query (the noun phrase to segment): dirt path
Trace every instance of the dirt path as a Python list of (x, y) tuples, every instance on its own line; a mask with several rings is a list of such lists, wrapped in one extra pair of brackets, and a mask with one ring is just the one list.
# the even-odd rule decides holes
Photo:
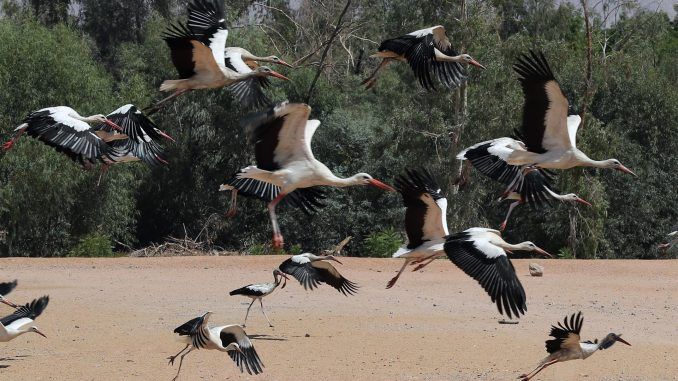
[[(584, 311), (583, 339), (601, 338), (609, 332), (621, 333), (634, 346), (617, 345), (584, 361), (557, 364), (543, 372), (537, 380), (678, 380), (678, 261), (537, 261), (545, 265), (545, 278), (533, 278), (528, 275), (528, 260), (515, 260), (528, 297), (528, 312), (518, 325), (498, 325), (499, 314), (479, 286), (446, 260), (436, 261), (421, 273), (406, 273), (392, 290), (383, 288), (402, 262), (396, 260), (344, 258), (340, 271), (362, 286), (358, 295), (347, 298), (327, 286), (309, 293), (295, 282), (267, 297), (264, 303), (275, 327), (270, 329), (260, 311), (253, 307), (246, 332), (256, 336), (255, 345), (265, 365), (265, 373), (257, 377), (241, 375), (226, 354), (210, 351), (192, 352), (186, 359), (180, 380), (407, 380), (515, 380), (520, 373), (530, 370), (545, 355), (544, 344), (550, 325), (572, 312)], [(19, 287), (9, 296), (20, 302), (48, 293), (52, 301), (36, 324), (48, 335), (48, 339), (29, 333), (9, 343), (1, 343), (0, 380), (171, 380), (176, 368), (168, 367), (165, 358), (182, 348), (171, 330), (208, 309), (214, 312), (213, 325), (242, 323), (248, 299), (227, 296), (230, 290), (250, 283), (271, 281), (271, 272), (285, 257), (201, 257), (85, 259), (1, 259), (0, 280), (19, 279)], [(1, 306), (0, 313), (10, 313), (8, 307)]]

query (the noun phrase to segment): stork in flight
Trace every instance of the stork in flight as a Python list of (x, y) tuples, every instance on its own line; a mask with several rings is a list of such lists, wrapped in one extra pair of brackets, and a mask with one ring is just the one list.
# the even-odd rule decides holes
[(608, 349), (617, 342), (620, 342), (630, 346), (630, 344), (621, 338), (621, 334), (610, 333), (601, 340), (580, 342), (580, 333), (583, 323), (583, 317), (581, 312), (578, 313), (564, 318), (563, 322), (551, 327), (550, 336), (554, 338), (546, 341), (546, 351), (550, 354), (544, 358), (534, 370), (528, 374), (523, 374), (518, 378), (522, 381), (528, 381), (545, 368), (558, 362), (580, 359), (586, 359), (597, 351)]
[(2, 303), (14, 308), (19, 308), (19, 306), (11, 302), (4, 297), (11, 292), (17, 285), (17, 280), (15, 280), (11, 282), (4, 282), (0, 283), (0, 303)]
[(322, 186), (344, 187), (358, 185), (370, 185), (388, 191), (395, 191), (393, 188), (373, 178), (368, 173), (359, 173), (347, 178), (340, 178), (334, 175), (328, 167), (314, 157), (311, 147), (311, 141), (314, 133), (320, 124), (319, 120), (308, 120), (311, 109), (308, 105), (283, 102), (265, 111), (250, 114), (243, 121), (250, 142), (254, 143), (256, 164), (242, 169), (219, 189), (237, 189), (268, 202), (268, 207), (273, 233), (273, 247), (281, 248), (284, 242), (277, 220), (275, 208), (289, 194), (293, 201), (301, 199), (308, 203), (314, 204), (309, 199), (316, 200), (321, 192), (315, 187)]
[(45, 337), (46, 337), (38, 328), (32, 324), (37, 317), (39, 317), (46, 307), (49, 301), (49, 296), (44, 296), (34, 300), (30, 303), (23, 306), (18, 306), (16, 310), (11, 314), (0, 319), (0, 342), (8, 342), (21, 335), (28, 332), (33, 332)]
[(15, 128), (13, 137), (2, 146), (6, 150), (11, 149), (18, 139), (25, 133), (37, 139), (70, 157), (74, 161), (79, 163), (85, 168), (91, 168), (107, 149), (105, 141), (99, 137), (89, 123), (103, 123), (122, 133), (122, 128), (103, 115), (99, 114), (86, 117), (81, 116), (72, 108), (64, 106), (57, 106), (42, 109), (30, 113), (19, 126)]
[(515, 269), (506, 255), (514, 250), (533, 251), (539, 254), (551, 257), (551, 255), (528, 240), (518, 244), (509, 244), (502, 239), (498, 230), (476, 227), (448, 236), (444, 245), (444, 249), (449, 259), (458, 267), (468, 275), (478, 281), (491, 298), (492, 302), (496, 304), (500, 314), (505, 314), (510, 318), (514, 315), (518, 318), (527, 311), (525, 291), (516, 274)]
[(460, 152), (456, 158), (463, 160), (469, 160), (474, 167), (482, 173), (506, 185), (512, 186), (517, 182), (525, 169), (532, 166), (544, 169), (567, 169), (579, 166), (589, 167), (608, 168), (635, 175), (632, 171), (623, 165), (616, 158), (600, 161), (591, 159), (576, 147), (576, 134), (582, 119), (576, 115), (568, 115), (569, 104), (543, 55), (531, 52), (522, 56), (514, 66), (514, 70), (518, 73), (524, 96), (522, 125), (516, 135), (523, 141), (504, 137), (476, 144)]
[(178, 379), (184, 357), (194, 350), (199, 349), (217, 350), (228, 354), (242, 372), (246, 371), (250, 374), (259, 374), (263, 372), (263, 365), (252, 343), (242, 327), (238, 325), (229, 325), (209, 328), (208, 324), (208, 320), (213, 312), (208, 312), (203, 315), (190, 320), (174, 330), (187, 345), (180, 352), (173, 356), (168, 357), (169, 365), (173, 365), (176, 358), (181, 354), (178, 370), (176, 376), (172, 379), (175, 381)]
[(430, 263), (437, 258), (445, 255), (443, 246), (445, 242), (445, 237), (449, 234), (446, 217), (447, 207), (447, 200), (442, 193), (440, 188), (428, 170), (417, 171), (413, 170), (407, 170), (407, 176), (402, 176), (396, 179), (395, 188), (401, 193), (406, 210), (405, 215), (405, 226), (408, 239), (408, 243), (400, 248), (393, 254), (393, 258), (404, 258), (405, 261), (396, 275), (387, 284), (386, 288), (389, 289), (393, 287), (408, 264), (413, 263), (422, 263), (413, 270), (418, 270)]
[[(180, 24), (171, 24), (165, 33), (163, 37), (171, 51), (171, 59), (178, 72), (180, 79), (174, 80), (165, 80), (160, 87), (160, 91), (174, 91), (171, 95), (148, 108), (150, 113), (156, 112), (167, 102), (188, 91), (199, 89), (208, 89), (219, 88), (255, 78), (272, 76), (288, 81), (288, 78), (266, 66), (262, 66), (245, 73), (240, 73), (226, 66), (225, 61), (225, 45), (228, 34), (224, 17), (223, 0), (194, 0), (188, 6), (188, 21), (186, 25)], [(250, 98), (251, 92), (235, 91), (238, 100), (248, 105), (256, 99)], [(256, 81), (249, 81), (249, 85), (258, 85)]]
[(247, 309), (245, 320), (242, 327), (246, 327), (246, 321), (252, 305), (256, 300), (259, 300), (262, 312), (269, 323), (269, 327), (274, 327), (266, 314), (263, 305), (263, 297), (271, 294), (281, 283), (284, 277), (285, 281), (280, 289), (286, 287), (286, 280), (289, 279), (283, 272), (278, 269), (273, 269), (274, 283), (252, 284), (248, 285), (230, 292), (229, 295), (233, 296), (236, 295), (242, 295), (251, 298), (252, 300)]
[(303, 285), (304, 289), (308, 289), (312, 290), (317, 287), (322, 283), (326, 283), (346, 296), (352, 295), (357, 292), (359, 286), (355, 283), (343, 277), (329, 261), (333, 261), (342, 264), (334, 255), (319, 256), (309, 253), (302, 254), (293, 256), (280, 264), (279, 269), (284, 273), (291, 275)]
[(416, 31), (403, 36), (383, 41), (379, 47), (378, 52), (371, 57), (383, 58), (381, 63), (369, 78), (365, 79), (362, 83), (369, 89), (375, 85), (380, 72), (392, 61), (401, 61), (409, 64), (422, 87), (427, 90), (435, 89), (432, 77), (434, 74), (442, 84), (449, 89), (457, 88), (466, 80), (466, 76), (463, 64), (469, 64), (484, 69), (486, 68), (467, 54), (459, 54), (452, 46), (443, 26), (436, 26)]

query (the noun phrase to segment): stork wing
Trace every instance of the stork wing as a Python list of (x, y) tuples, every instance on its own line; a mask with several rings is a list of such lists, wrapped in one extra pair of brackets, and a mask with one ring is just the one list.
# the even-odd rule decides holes
[(523, 119), (521, 129), (521, 133), (529, 152), (543, 153), (548, 150), (572, 148), (567, 125), (568, 102), (553, 74), (543, 54), (530, 51), (530, 55), (524, 54), (513, 67), (520, 76), (519, 80), (522, 86), (525, 101), (523, 109)]
[(444, 246), (445, 251), (451, 261), (467, 274), (476, 280), (485, 290), (497, 306), (500, 314), (505, 313), (510, 319), (514, 314), (517, 318), (527, 310), (525, 293), (522, 285), (518, 279), (513, 266), (503, 249), (491, 243), (489, 239), (490, 235), (495, 233), (489, 230), (482, 229), (470, 230), (450, 236)]
[(219, 336), (223, 347), (227, 347), (230, 343), (237, 343), (242, 352), (232, 350), (227, 352), (229, 355), (239, 368), (241, 372), (247, 371), (250, 374), (259, 374), (263, 372), (263, 364), (251, 341), (241, 326), (237, 325), (230, 325), (221, 328)]
[(194, 0), (188, 7), (188, 26), (194, 35), (199, 36), (201, 42), (209, 47), (213, 55), (213, 59), (217, 65), (223, 68), (225, 45), (228, 34), (224, 17), (223, 1), (219, 0)]
[(171, 25), (166, 32), (162, 36), (171, 51), (171, 59), (179, 74), (180, 78), (185, 79), (200, 73), (206, 76), (213, 76), (222, 74), (222, 71), (229, 71), (224, 65), (223, 51), (218, 61), (209, 46), (200, 40), (200, 37), (194, 34), (186, 26), (180, 25)]
[(546, 349), (548, 353), (554, 353), (562, 349), (576, 350), (579, 349), (580, 333), (583, 323), (583, 317), (581, 311), (576, 314), (572, 314), (569, 318), (566, 316), (561, 324), (560, 321), (557, 326), (553, 325), (551, 328), (550, 335), (555, 338), (546, 341)]
[(17, 280), (15, 280), (11, 282), (6, 282), (0, 283), (0, 295), (4, 296), (10, 293), (17, 285)]
[(299, 281), (304, 288), (312, 290), (317, 287), (322, 283), (326, 283), (347, 296), (357, 292), (358, 286), (354, 283), (343, 277), (332, 265), (325, 261), (317, 261), (311, 262), (306, 256), (302, 254), (290, 258), (284, 261), (279, 267), (281, 271), (292, 276)]
[[(550, 200), (553, 198), (554, 190), (551, 184), (554, 174), (550, 173), (543, 169), (530, 167), (522, 173), (520, 179), (513, 188), (520, 194), (522, 199), (527, 202), (532, 206), (540, 206), (545, 203), (550, 204)], [(511, 190), (507, 188), (507, 192)]]
[(206, 324), (205, 315), (200, 316), (190, 320), (180, 326), (175, 328), (173, 332), (178, 334), (181, 336), (192, 336), (196, 334), (200, 330), (202, 326)]
[(271, 101), (262, 90), (262, 80), (266, 80), (264, 78), (256, 77), (252, 77), (245, 80), (236, 82), (229, 86), (228, 89), (238, 101), (242, 104), (244, 108), (264, 108), (272, 105)]
[(507, 161), (511, 153), (516, 150), (524, 150), (524, 146), (522, 142), (508, 137), (505, 137), (479, 143), (464, 150), (457, 155), (457, 158), (461, 160), (468, 159), (476, 169), (485, 175), (505, 185), (513, 185), (521, 174), (521, 166), (510, 165)]
[(68, 112), (75, 112), (67, 107), (51, 107), (34, 112), (30, 114), (24, 119), (24, 123), (28, 124), (26, 131), (29, 135), (38, 139), (60, 152), (64, 153), (73, 160), (84, 164), (84, 161), (93, 162), (99, 158), (106, 149), (106, 143), (93, 133), (89, 124), (71, 117)]
[(407, 176), (396, 177), (395, 188), (401, 193), (406, 209), (405, 225), (408, 238), (408, 249), (416, 248), (428, 240), (439, 239), (449, 234), (447, 227), (446, 212), (447, 200), (442, 194), (439, 187), (428, 170), (419, 171), (407, 170)]
[[(433, 60), (433, 68), (436, 73), (439, 80), (442, 83), (449, 89), (454, 89), (461, 85), (466, 79), (465, 69), (462, 64), (455, 62), (446, 62), (435, 60)], [(449, 39), (443, 26), (437, 26), (432, 28), (433, 41), (436, 48), (444, 54), (448, 56), (456, 56), (459, 54), (453, 47)]]
[(315, 272), (314, 276), (321, 281), (331, 286), (339, 291), (346, 296), (355, 294), (359, 288), (357, 284), (347, 279), (340, 274), (333, 265), (326, 261), (321, 260), (312, 262), (311, 262), (310, 266), (314, 268)]
[[(17, 322), (22, 319), (26, 319), (34, 320), (41, 315), (44, 310), (49, 302), (49, 296), (43, 296), (30, 302), (25, 305), (18, 308), (11, 314), (4, 317), (0, 319), (0, 323), (5, 326), (7, 326), (13, 323)], [(29, 320), (25, 321), (29, 323)], [(26, 324), (23, 323), (19, 325)]]

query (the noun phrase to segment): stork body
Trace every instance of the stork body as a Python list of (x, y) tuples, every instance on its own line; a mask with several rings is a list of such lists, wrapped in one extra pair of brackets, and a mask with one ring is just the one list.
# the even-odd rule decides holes
[(466, 79), (463, 64), (470, 64), (484, 69), (484, 67), (467, 54), (459, 54), (452, 46), (444, 27), (439, 25), (413, 32), (403, 36), (383, 41), (374, 57), (382, 58), (382, 61), (373, 74), (362, 82), (369, 89), (375, 85), (380, 72), (392, 61), (408, 62), (422, 87), (428, 90), (435, 89), (432, 76), (437, 76), (440, 83), (449, 89), (454, 89), (463, 83)]
[(444, 248), (449, 259), (458, 267), (468, 275), (477, 280), (491, 298), (492, 302), (496, 304), (500, 314), (506, 314), (510, 319), (514, 314), (517, 318), (527, 310), (525, 292), (516, 274), (515, 269), (507, 256), (507, 251), (516, 250), (533, 251), (543, 255), (550, 256), (547, 252), (538, 247), (533, 243), (528, 241), (517, 244), (509, 244), (502, 239), (499, 231), (491, 229), (476, 227), (448, 236)]
[(209, 328), (208, 324), (208, 320), (212, 313), (208, 312), (203, 315), (190, 320), (174, 330), (186, 344), (180, 352), (173, 356), (168, 357), (169, 363), (172, 366), (177, 356), (181, 355), (177, 373), (173, 380), (177, 380), (180, 372), (184, 357), (194, 350), (199, 349), (216, 350), (227, 353), (236, 364), (242, 373), (246, 371), (250, 374), (258, 374), (263, 372), (263, 365), (254, 347), (241, 326), (237, 325), (229, 325)]
[(307, 289), (312, 290), (317, 287), (322, 283), (326, 283), (346, 296), (353, 295), (359, 288), (357, 284), (343, 277), (328, 261), (333, 261), (341, 264), (341, 262), (332, 255), (319, 256), (309, 253), (302, 254), (293, 256), (280, 264), (279, 268), (282, 272), (292, 276), (296, 279)]
[(295, 193), (292, 201), (316, 207), (323, 206), (317, 201), (322, 192), (314, 187), (321, 186), (344, 187), (358, 185), (371, 185), (384, 190), (395, 191), (391, 187), (373, 178), (369, 174), (359, 173), (348, 178), (338, 178), (321, 162), (314, 157), (311, 147), (311, 141), (314, 133), (320, 124), (318, 120), (308, 120), (311, 109), (308, 105), (283, 102), (265, 111), (251, 114), (243, 121), (250, 141), (255, 144), (256, 166), (250, 166), (242, 169), (219, 189), (235, 189), (242, 190), (253, 196), (269, 202), (268, 207), (273, 233), (273, 247), (281, 248), (284, 242), (277, 220), (276, 205), (289, 194)]
[(23, 306), (18, 306), (16, 310), (11, 314), (0, 319), (0, 342), (8, 342), (23, 334), (30, 332), (36, 333), (44, 337), (46, 337), (37, 327), (32, 324), (37, 317), (40, 316), (46, 307), (49, 301), (49, 296), (44, 296), (34, 300), (30, 303)]
[(552, 326), (550, 334), (554, 339), (546, 340), (546, 349), (549, 354), (546, 358), (544, 358), (534, 370), (528, 374), (523, 374), (518, 378), (522, 381), (528, 381), (545, 368), (558, 362), (562, 362), (571, 360), (588, 358), (599, 350), (603, 350), (609, 348), (616, 342), (621, 342), (630, 346), (630, 344), (621, 338), (621, 334), (610, 333), (598, 343), (598, 340), (593, 341), (580, 342), (580, 333), (583, 323), (583, 317), (580, 311), (578, 314), (572, 314), (569, 318), (566, 316), (563, 322)]
[[(285, 279), (289, 279), (286, 275), (276, 268), (273, 272), (274, 279), (274, 283), (252, 284), (248, 285), (230, 292), (229, 295), (233, 296), (236, 295), (242, 295), (251, 298), (252, 300), (247, 309), (245, 320), (242, 326), (246, 328), (246, 321), (252, 305), (257, 300), (260, 302), (261, 310), (268, 322), (270, 327), (274, 327), (273, 326), (265, 312), (262, 299), (266, 296), (271, 294), (281, 283), (283, 278)], [(285, 288), (286, 282), (285, 282), (281, 288)]]
[(446, 217), (447, 207), (447, 200), (443, 195), (439, 186), (428, 170), (418, 171), (408, 171), (406, 176), (402, 176), (396, 179), (395, 188), (401, 193), (406, 210), (405, 215), (405, 223), (408, 243), (400, 248), (393, 254), (393, 258), (401, 258), (405, 260), (397, 274), (387, 284), (386, 289), (393, 287), (408, 264), (413, 263), (421, 263), (413, 271), (419, 270), (440, 256), (445, 256), (444, 249), (445, 237), (449, 234)]
[(4, 297), (11, 292), (17, 285), (17, 280), (15, 280), (11, 282), (4, 282), (0, 283), (0, 303), (2, 303), (14, 308), (18, 308), (19, 306), (11, 302)]

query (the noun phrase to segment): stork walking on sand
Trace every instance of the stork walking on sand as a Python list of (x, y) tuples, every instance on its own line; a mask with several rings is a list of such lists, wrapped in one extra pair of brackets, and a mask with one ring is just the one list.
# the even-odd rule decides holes
[(285, 280), (281, 288), (282, 290), (286, 285), (286, 280), (289, 279), (283, 272), (278, 269), (273, 270), (274, 281), (273, 283), (251, 284), (238, 289), (234, 290), (229, 293), (230, 296), (239, 295), (251, 298), (252, 300), (247, 309), (245, 320), (242, 326), (246, 328), (246, 323), (252, 304), (257, 300), (260, 302), (261, 310), (263, 314), (269, 323), (269, 327), (274, 327), (266, 314), (263, 305), (263, 297), (271, 294), (281, 283), (284, 277)]
[(228, 354), (242, 372), (246, 371), (250, 374), (258, 374), (263, 372), (263, 365), (249, 338), (242, 327), (238, 325), (229, 325), (209, 328), (208, 324), (208, 320), (213, 312), (208, 312), (203, 315), (190, 320), (174, 330), (186, 344), (182, 350), (175, 355), (168, 357), (169, 365), (173, 365), (176, 358), (181, 355), (177, 373), (173, 380), (174, 381), (178, 379), (184, 357), (194, 350), (199, 349), (217, 350)]
[(585, 359), (589, 357), (599, 350), (604, 350), (609, 348), (617, 342), (620, 342), (630, 346), (631, 344), (621, 338), (621, 334), (610, 333), (599, 342), (599, 340), (580, 342), (580, 333), (583, 323), (583, 317), (581, 312), (578, 313), (564, 318), (563, 322), (551, 327), (550, 336), (554, 338), (546, 341), (546, 351), (550, 354), (544, 358), (534, 370), (527, 374), (523, 374), (518, 378), (522, 381), (528, 381), (545, 368), (558, 362), (561, 362), (578, 359)]
[(283, 102), (265, 111), (250, 114), (243, 121), (250, 142), (254, 143), (256, 164), (242, 169), (219, 189), (241, 189), (256, 197), (269, 202), (268, 207), (273, 233), (273, 247), (282, 248), (284, 241), (277, 221), (276, 206), (289, 194), (296, 192), (295, 199), (303, 199), (312, 204), (317, 200), (317, 186), (325, 186), (344, 187), (358, 185), (370, 185), (388, 191), (395, 191), (393, 188), (373, 178), (368, 173), (359, 173), (347, 178), (341, 178), (334, 175), (330, 169), (314, 157), (311, 147), (311, 142), (313, 135), (320, 124), (319, 120), (308, 120), (311, 109), (308, 105)]
[(8, 342), (23, 334), (30, 332), (36, 333), (44, 337), (46, 337), (38, 328), (38, 327), (32, 324), (37, 317), (40, 316), (46, 307), (49, 301), (49, 296), (44, 296), (34, 300), (26, 305), (20, 306), (11, 314), (0, 319), (0, 342)]
[(305, 288), (312, 290), (317, 287), (322, 283), (326, 283), (346, 296), (352, 295), (357, 292), (359, 286), (355, 283), (343, 277), (329, 261), (333, 261), (342, 264), (334, 255), (319, 256), (309, 253), (303, 253), (292, 257), (282, 262), (278, 268), (283, 272), (296, 278)]

